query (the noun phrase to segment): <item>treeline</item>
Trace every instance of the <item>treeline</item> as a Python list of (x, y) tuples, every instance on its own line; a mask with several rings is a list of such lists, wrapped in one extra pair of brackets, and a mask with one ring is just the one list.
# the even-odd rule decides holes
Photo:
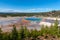
[(22, 13), (16, 12), (4, 13), (2, 12), (1, 11), (0, 16), (4, 17), (11, 16), (50, 16), (55, 17), (60, 16), (60, 11), (54, 11), (56, 10), (48, 12), (44, 12), (32, 13)]
[(51, 24), (51, 27), (47, 27), (46, 25), (46, 27), (42, 26), (41, 30), (39, 30), (39, 31), (35, 29), (36, 30), (28, 30), (25, 26), (21, 26), (20, 28), (21, 29), (17, 31), (15, 26), (13, 26), (13, 30), (9, 33), (8, 32), (4, 33), (2, 31), (0, 27), (0, 40), (45, 40), (43, 39), (52, 40), (58, 40), (56, 38), (60, 37), (60, 30), (58, 30), (58, 22), (56, 21), (53, 27)]
[(14, 17), (12, 16), (33, 16), (42, 15), (46, 15), (43, 13), (0, 13), (0, 16), (5, 17), (10, 16)]

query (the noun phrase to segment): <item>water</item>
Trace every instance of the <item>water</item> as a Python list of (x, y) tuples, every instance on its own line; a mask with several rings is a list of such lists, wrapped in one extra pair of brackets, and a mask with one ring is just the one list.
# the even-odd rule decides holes
[(29, 18), (25, 18), (26, 20), (33, 21), (37, 21), (37, 22), (42, 20), (42, 18), (30, 17)]
[(25, 19), (30, 21), (30, 23), (29, 27), (26, 28), (30, 29), (35, 29), (40, 30), (40, 28), (41, 28), (39, 24), (42, 19), (43, 18), (31, 17), (27, 17), (29, 18), (25, 18)]
[(38, 23), (39, 24), (42, 19), (43, 18), (31, 17), (27, 17), (29, 18), (25, 18), (25, 20), (29, 20), (31, 25), (38, 25), (39, 27)]

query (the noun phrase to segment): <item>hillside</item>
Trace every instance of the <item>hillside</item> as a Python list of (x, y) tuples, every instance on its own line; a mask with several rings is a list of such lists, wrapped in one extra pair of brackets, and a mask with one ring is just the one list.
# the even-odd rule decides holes
[(13, 12), (8, 13), (0, 12), (0, 16), (6, 17), (7, 16), (39, 16), (37, 15), (42, 16), (49, 16), (58, 17), (56, 16), (60, 17), (60, 10), (58, 11), (54, 11), (56, 10), (48, 12), (44, 12), (34, 13), (25, 13)]

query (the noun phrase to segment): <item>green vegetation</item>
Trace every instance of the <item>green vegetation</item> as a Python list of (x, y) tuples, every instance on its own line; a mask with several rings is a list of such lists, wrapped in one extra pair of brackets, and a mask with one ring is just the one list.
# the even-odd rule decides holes
[(6, 13), (0, 12), (0, 16), (4, 17), (11, 16), (45, 16), (49, 17), (47, 16), (54, 17), (60, 17), (60, 11), (54, 11), (56, 10), (48, 12), (44, 12), (32, 13), (24, 13), (14, 12)]
[(55, 39), (59, 37), (60, 37), (60, 31), (58, 31), (58, 23), (57, 19), (54, 26), (50, 25), (52, 26), (50, 28), (46, 26), (47, 27), (42, 26), (41, 30), (37, 31), (36, 29), (34, 30), (29, 30), (25, 27), (21, 26), (19, 31), (17, 31), (15, 26), (13, 26), (13, 28), (12, 32), (8, 33), (3, 33), (0, 27), (0, 40), (38, 40), (49, 39), (47, 40), (51, 39), (52, 40), (54, 38)]

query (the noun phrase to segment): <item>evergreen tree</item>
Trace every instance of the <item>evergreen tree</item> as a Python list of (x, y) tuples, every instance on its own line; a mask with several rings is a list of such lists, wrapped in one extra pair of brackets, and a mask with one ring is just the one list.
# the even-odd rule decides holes
[(54, 34), (57, 35), (58, 33), (58, 20), (56, 18), (56, 21), (55, 21), (53, 30), (55, 31)]
[(8, 38), (8, 40), (12, 40), (11, 37), (11, 33), (9, 33)]
[(30, 31), (25, 27), (24, 26), (24, 31), (25, 37), (30, 37), (31, 35), (30, 36)]
[(24, 30), (23, 26), (21, 26), (19, 34), (19, 40), (24, 40), (25, 37)]
[(1, 28), (0, 29), (0, 40), (3, 40), (3, 36)]
[(8, 40), (8, 33), (4, 33), (3, 38), (3, 40)]
[(40, 35), (41, 35), (45, 34), (45, 30), (44, 26), (42, 26), (40, 31)]
[(17, 40), (18, 38), (18, 33), (15, 26), (13, 24), (12, 36), (12, 40)]
[(37, 40), (36, 39), (38, 35), (38, 31), (35, 29), (36, 30), (31, 30), (31, 36), (35, 39), (33, 40)]
[(25, 25), (24, 30), (24, 34), (26, 35), (24, 35), (26, 40), (29, 40), (30, 36), (31, 38), (31, 33), (30, 32), (26, 27)]

